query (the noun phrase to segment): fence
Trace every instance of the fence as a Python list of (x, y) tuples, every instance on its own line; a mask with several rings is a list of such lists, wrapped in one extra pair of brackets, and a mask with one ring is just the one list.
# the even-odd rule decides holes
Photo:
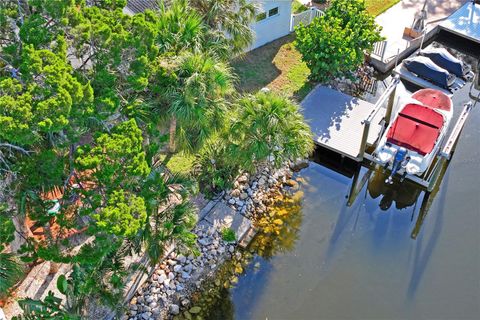
[(376, 56), (380, 59), (379, 60), (383, 62), (387, 44), (387, 41), (379, 41), (381, 42), (376, 42), (373, 47), (373, 50), (371, 54)]
[(306, 25), (310, 24), (313, 20), (315, 18), (324, 15), (324, 12), (316, 8), (311, 8), (307, 10), (297, 14), (292, 14), (291, 18), (290, 31), (293, 32), (296, 26), (297, 26), (301, 23), (305, 25)]

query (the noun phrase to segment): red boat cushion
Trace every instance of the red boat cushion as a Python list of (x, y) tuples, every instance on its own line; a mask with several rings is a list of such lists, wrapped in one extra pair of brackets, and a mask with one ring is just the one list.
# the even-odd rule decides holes
[(414, 93), (411, 97), (419, 101), (426, 106), (436, 109), (447, 110), (445, 111), (450, 111), (452, 107), (452, 102), (450, 98), (445, 94), (440, 91), (432, 89), (423, 89)]
[(408, 104), (400, 112), (387, 134), (387, 142), (395, 144), (417, 152), (422, 155), (430, 153), (433, 149), (440, 133), (443, 123), (443, 116), (431, 109), (426, 107), (414, 104)]

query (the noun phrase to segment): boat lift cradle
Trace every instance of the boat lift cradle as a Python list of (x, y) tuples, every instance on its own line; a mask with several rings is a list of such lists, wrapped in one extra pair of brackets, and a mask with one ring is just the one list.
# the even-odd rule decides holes
[[(476, 97), (472, 95), (472, 88), (475, 82), (472, 82), (469, 95), (471, 100), (465, 104), (462, 111), (442, 148), (440, 150), (430, 169), (422, 177), (407, 175), (405, 178), (411, 181), (425, 191), (414, 227), (411, 233), (411, 238), (416, 239), (432, 204), (433, 200), (440, 189), (440, 182), (442, 181), (454, 152), (462, 131), (469, 116), (476, 103), (479, 102), (480, 93)], [(363, 158), (362, 165), (369, 170), (363, 172), (359, 169), (355, 172), (351, 186), (347, 197), (346, 204), (348, 207), (352, 206), (358, 196), (367, 183), (366, 193), (368, 188), (368, 184), (373, 173), (379, 169), (380, 165), (376, 160), (373, 154), (367, 153), (366, 138), (363, 147)], [(397, 75), (386, 89), (385, 95), (380, 98), (376, 106), (379, 109), (389, 96), (388, 104), (384, 119), (384, 128), (386, 128), (391, 116), (396, 88), (400, 81)], [(368, 137), (369, 124), (378, 110), (374, 110), (365, 121), (364, 131), (363, 135)], [(416, 203), (412, 212), (412, 220), (413, 220), (417, 205)], [(480, 78), (477, 78), (479, 86), (475, 85), (476, 89), (480, 89)]]
[[(472, 100), (465, 104), (462, 111), (449, 136), (432, 163), (432, 165), (422, 176), (408, 175), (405, 178), (415, 183), (430, 193), (441, 180), (439, 177), (443, 167), (447, 166), (454, 152), (462, 131), (469, 116), (473, 108), (478, 101), (478, 97), (472, 96), (470, 88), (470, 97)], [(383, 119), (383, 127), (386, 128), (390, 121), (394, 102), (396, 89), (401, 80), (396, 76), (387, 88), (384, 94), (380, 98), (375, 107), (364, 122), (364, 130), (363, 134), (361, 155), (363, 160), (363, 164), (368, 167), (381, 165), (376, 159), (374, 153), (369, 153), (367, 149), (366, 138), (368, 135), (369, 126), (372, 120), (388, 98), (387, 110)], [(379, 138), (377, 144), (383, 134), (384, 130), (380, 132)], [(370, 150), (372, 149), (370, 145)]]

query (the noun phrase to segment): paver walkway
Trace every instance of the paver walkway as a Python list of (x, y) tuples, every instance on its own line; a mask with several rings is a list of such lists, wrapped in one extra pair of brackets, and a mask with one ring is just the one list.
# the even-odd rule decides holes
[[(416, 13), (420, 12), (426, 0), (403, 0), (398, 3), (376, 18), (376, 22), (382, 27), (382, 34), (387, 40), (386, 52), (384, 56), (386, 60), (396, 55), (399, 49), (402, 51), (407, 48), (411, 39), (405, 38), (403, 34), (405, 27), (411, 27)], [(471, 0), (427, 0), (427, 30), (431, 30), (454, 12), (464, 4)]]

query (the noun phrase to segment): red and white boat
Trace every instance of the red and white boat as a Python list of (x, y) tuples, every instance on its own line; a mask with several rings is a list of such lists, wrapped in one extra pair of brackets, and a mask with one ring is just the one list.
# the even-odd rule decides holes
[(407, 103), (405, 103), (396, 116), (393, 122), (388, 126), (375, 151), (376, 160), (385, 167), (392, 171), (386, 182), (392, 183), (394, 174), (399, 173), (404, 178), (407, 174), (420, 176), (428, 169), (439, 150), (447, 134), (449, 123), (451, 122), (453, 111), (452, 100), (447, 95), (440, 91), (432, 89), (423, 89), (416, 92), (412, 95)]

